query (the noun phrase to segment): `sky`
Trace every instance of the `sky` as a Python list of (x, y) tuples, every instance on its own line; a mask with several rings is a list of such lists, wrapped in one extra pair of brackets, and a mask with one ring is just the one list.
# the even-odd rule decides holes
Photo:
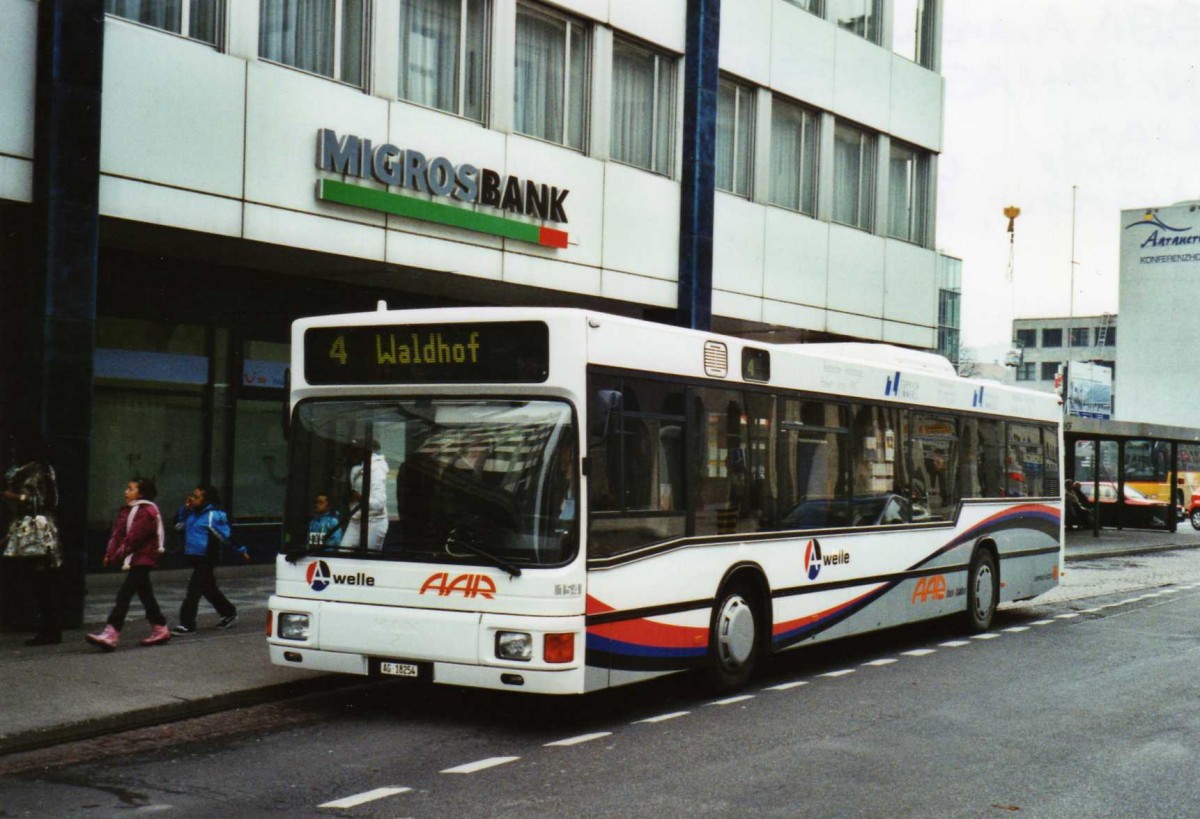
[[(942, 75), (945, 79), (944, 140), (938, 168), (937, 248), (963, 260), (962, 343), (988, 362), (1009, 345), (1012, 318), (1069, 315), (1074, 271), (1074, 316), (1117, 312), (1120, 211), (1200, 199), (1200, 0), (944, 0)], [(1004, 208), (1010, 204), (1021, 209), (1010, 244)]]

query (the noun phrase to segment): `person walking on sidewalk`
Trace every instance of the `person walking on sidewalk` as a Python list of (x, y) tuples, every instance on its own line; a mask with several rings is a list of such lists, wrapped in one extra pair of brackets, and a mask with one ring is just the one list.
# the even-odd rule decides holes
[(154, 501), (158, 491), (153, 479), (139, 476), (129, 481), (124, 491), (125, 503), (116, 514), (103, 563), (105, 567), (120, 565), (127, 573), (117, 595), (115, 603), (102, 632), (85, 635), (89, 642), (107, 651), (115, 651), (133, 595), (137, 593), (151, 626), (151, 633), (140, 645), (149, 646), (167, 643), (171, 636), (151, 585), (150, 571), (157, 567), (165, 545), (165, 535), (160, 511)]
[(215, 569), (220, 559), (222, 545), (229, 545), (247, 561), (251, 559), (245, 547), (234, 547), (231, 541), (231, 530), (225, 512), (219, 508), (219, 496), (216, 488), (210, 485), (198, 485), (185, 500), (176, 517), (175, 527), (183, 533), (186, 558), (193, 568), (180, 610), (179, 624), (172, 630), (177, 636), (196, 632), (198, 604), (201, 596), (210, 603), (220, 616), (217, 627), (223, 629), (232, 626), (238, 619), (236, 608), (222, 593), (216, 584)]

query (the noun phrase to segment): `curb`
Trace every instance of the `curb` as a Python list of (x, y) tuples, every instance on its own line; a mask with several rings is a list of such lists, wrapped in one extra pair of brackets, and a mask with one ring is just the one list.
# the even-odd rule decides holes
[(1073, 553), (1068, 552), (1065, 557), (1065, 562), (1072, 562), (1110, 557), (1132, 556), (1160, 552), (1186, 550), (1200, 548), (1200, 544), (1170, 544), (1135, 546), (1088, 550), (1081, 548)]
[(327, 675), (309, 679), (299, 680), (215, 695), (200, 699), (167, 704), (46, 728), (0, 736), (0, 757), (14, 754), (136, 729), (144, 728), (258, 704), (325, 692), (363, 683), (362, 677), (342, 675)]

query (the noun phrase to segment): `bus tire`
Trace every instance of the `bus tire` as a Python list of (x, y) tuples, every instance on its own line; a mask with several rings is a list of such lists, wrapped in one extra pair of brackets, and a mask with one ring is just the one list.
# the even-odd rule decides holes
[(969, 633), (982, 633), (990, 628), (997, 606), (999, 594), (999, 580), (995, 557), (989, 548), (978, 548), (972, 558), (968, 572), (967, 585), (967, 607), (964, 617), (964, 623)]
[(726, 587), (718, 597), (711, 622), (708, 663), (706, 669), (709, 686), (717, 694), (739, 689), (748, 681), (753, 672), (761, 649), (759, 615), (753, 591), (743, 582)]

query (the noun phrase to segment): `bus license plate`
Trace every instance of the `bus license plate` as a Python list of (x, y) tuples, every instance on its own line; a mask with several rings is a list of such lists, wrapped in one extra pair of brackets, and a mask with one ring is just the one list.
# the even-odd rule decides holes
[(419, 677), (419, 668), (417, 664), (386, 661), (381, 661), (379, 667), (382, 674), (390, 675), (415, 679)]

